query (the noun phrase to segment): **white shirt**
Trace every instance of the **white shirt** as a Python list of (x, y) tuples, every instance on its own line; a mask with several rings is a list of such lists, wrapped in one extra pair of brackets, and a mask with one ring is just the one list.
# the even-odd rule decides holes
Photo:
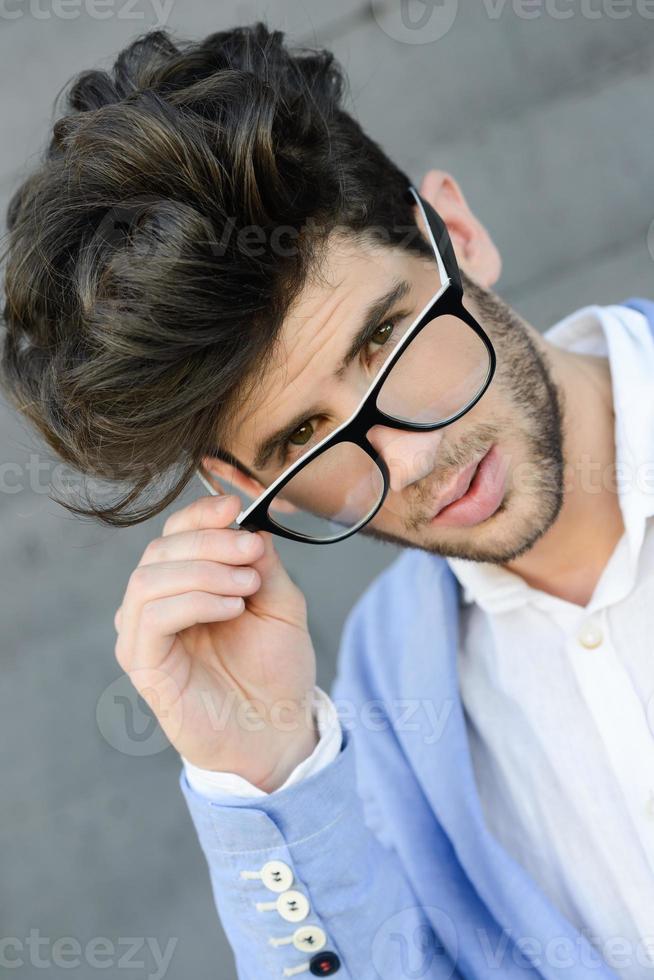
[[(615, 948), (611, 965), (618, 975), (634, 980), (654, 973), (644, 965), (647, 950), (654, 952), (654, 567), (654, 339), (644, 315), (618, 306), (589, 306), (569, 316), (544, 333), (547, 341), (577, 352), (608, 356), (613, 388), (618, 489), (625, 530), (585, 608), (534, 589), (514, 573), (493, 564), (447, 559), (463, 588), (458, 663), (462, 699), (478, 792), (489, 828), (569, 920), (605, 950)], [(338, 718), (322, 691), (321, 740), (313, 755), (292, 773), (286, 785), (315, 771), (335, 757), (340, 745)], [(236, 776), (202, 771), (185, 763), (190, 784), (208, 796), (229, 792)], [(241, 779), (238, 791), (242, 796), (262, 793)]]

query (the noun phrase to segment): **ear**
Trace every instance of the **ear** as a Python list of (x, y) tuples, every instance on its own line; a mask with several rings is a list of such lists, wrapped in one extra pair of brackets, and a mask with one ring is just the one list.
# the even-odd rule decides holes
[(446, 223), (458, 263), (464, 272), (481, 286), (490, 287), (496, 283), (500, 276), (502, 265), (499, 253), (488, 232), (471, 211), (459, 186), (453, 176), (442, 170), (432, 169), (424, 176), (420, 188), (420, 193), (435, 209)]
[[(266, 489), (259, 481), (245, 474), (239, 469), (219, 458), (211, 456), (207, 456), (202, 459), (202, 466), (203, 474), (211, 485), (221, 494), (228, 493), (230, 487), (244, 494), (253, 500), (257, 497)], [(277, 498), (273, 509), (283, 512), (295, 512), (298, 508), (287, 502)], [(224, 481), (227, 487), (223, 486), (220, 481)]]

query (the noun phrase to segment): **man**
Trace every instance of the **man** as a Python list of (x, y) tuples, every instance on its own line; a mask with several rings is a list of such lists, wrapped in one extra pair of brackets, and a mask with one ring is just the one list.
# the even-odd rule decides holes
[[(242, 978), (336, 974), (353, 978), (537, 976), (652, 976), (654, 923), (654, 759), (647, 711), (654, 688), (649, 631), (654, 588), (650, 457), (654, 430), (654, 315), (645, 301), (579, 310), (542, 336), (490, 291), (500, 274), (500, 255), (451, 174), (432, 169), (418, 192), (341, 108), (341, 76), (329, 53), (289, 52), (280, 35), (255, 24), (179, 48), (161, 31), (140, 39), (119, 57), (112, 74), (89, 72), (75, 80), (42, 169), (12, 200), (3, 369), (6, 390), (64, 459), (90, 473), (129, 482), (128, 493), (115, 505), (69, 508), (113, 524), (131, 524), (163, 509), (198, 470), (213, 492), (171, 515), (132, 575), (116, 618), (116, 656), (185, 761), (180, 782), (206, 855), (216, 902)], [(333, 701), (318, 688), (304, 597), (278, 560), (273, 534), (332, 542), (358, 530), (407, 548), (353, 608), (344, 631)], [(144, 490), (182, 460), (181, 478), (151, 509), (127, 511)], [(240, 498), (220, 492), (226, 480), (255, 501), (234, 529)]]

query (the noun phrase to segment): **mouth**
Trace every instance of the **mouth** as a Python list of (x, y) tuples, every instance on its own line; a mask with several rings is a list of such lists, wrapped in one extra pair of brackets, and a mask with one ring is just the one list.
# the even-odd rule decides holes
[(490, 518), (499, 507), (504, 497), (506, 472), (501, 454), (495, 443), (480, 460), (474, 461), (457, 474), (452, 483), (448, 488), (429, 522), (429, 526), (472, 526)]

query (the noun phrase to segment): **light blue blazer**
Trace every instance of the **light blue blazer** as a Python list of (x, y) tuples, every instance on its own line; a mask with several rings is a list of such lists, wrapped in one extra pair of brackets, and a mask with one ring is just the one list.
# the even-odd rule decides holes
[[(316, 926), (326, 934), (325, 950), (336, 955), (339, 980), (435, 980), (441, 978), (544, 977), (559, 980), (615, 980), (616, 976), (587, 940), (550, 902), (523, 868), (503, 848), (486, 827), (475, 783), (457, 680), (459, 585), (444, 559), (409, 548), (371, 584), (349, 614), (342, 637), (337, 678), (331, 693), (341, 714), (344, 731), (341, 754), (318, 773), (286, 789), (261, 798), (228, 797), (212, 803), (191, 789), (182, 771), (180, 781), (208, 865), (217, 909), (235, 955), (239, 980), (264, 980), (292, 975), (311, 978), (312, 972), (288, 973), (313, 961), (290, 942), (276, 946), (269, 940), (290, 939), (299, 927)], [(292, 888), (306, 895), (311, 907), (303, 921), (289, 924), (275, 909), (256, 909), (279, 898), (259, 878), (241, 878), (241, 871), (258, 871), (270, 860), (282, 860), (293, 872)], [(642, 299), (625, 302), (647, 315), (654, 331), (654, 303)]]

